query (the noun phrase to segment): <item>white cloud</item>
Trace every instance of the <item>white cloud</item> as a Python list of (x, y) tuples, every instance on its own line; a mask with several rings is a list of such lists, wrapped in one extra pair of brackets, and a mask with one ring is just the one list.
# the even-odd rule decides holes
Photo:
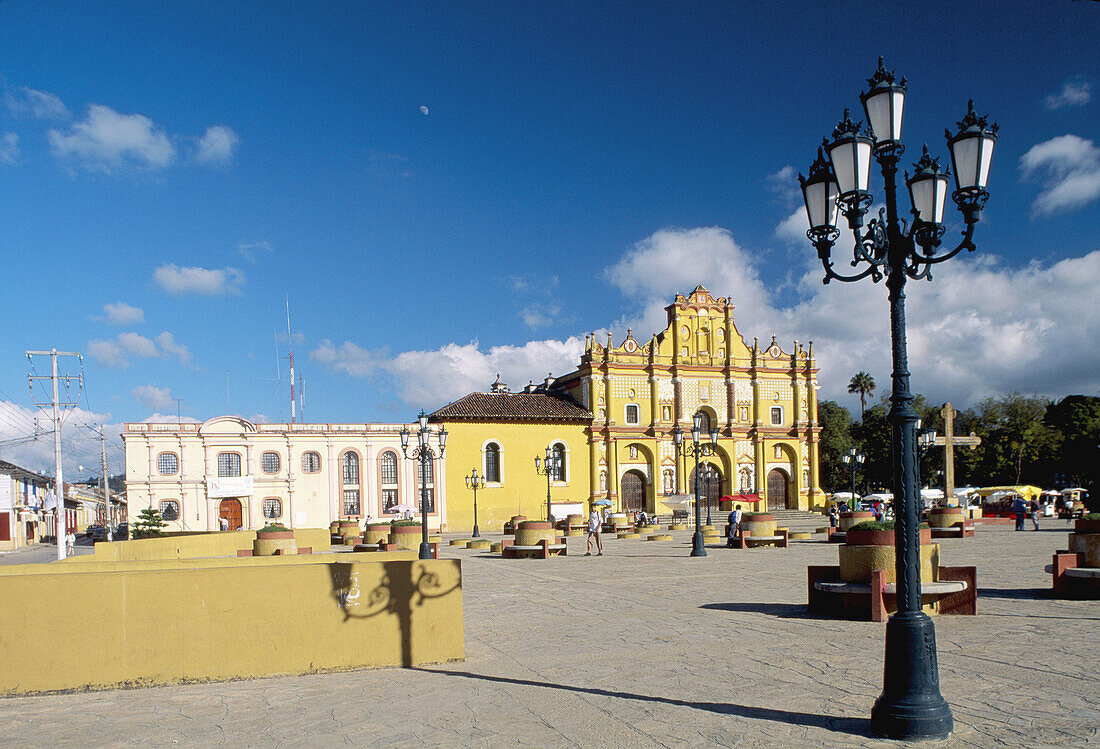
[(103, 305), (103, 309), (106, 314), (106, 320), (109, 324), (123, 326), (144, 323), (144, 313), (142, 309), (120, 301), (116, 303), (108, 303)]
[(533, 328), (545, 327), (556, 322), (561, 311), (560, 305), (553, 301), (543, 303), (533, 303), (528, 305), (520, 312), (520, 316), (528, 327)]
[(146, 385), (134, 388), (131, 393), (138, 402), (144, 407), (154, 411), (165, 410), (169, 409), (174, 405), (169, 388), (162, 388), (151, 385)]
[[(111, 415), (97, 413), (80, 408), (65, 410), (62, 428), (62, 466), (65, 480), (70, 481), (82, 475), (100, 475), (101, 454), (98, 434), (86, 427), (102, 428), (107, 441), (108, 472), (112, 475), (124, 472), (120, 423), (110, 423)], [(52, 474), (54, 470), (54, 447), (52, 415), (48, 411), (25, 407), (10, 401), (0, 400), (0, 442), (4, 442), (3, 459), (30, 470)], [(77, 469), (80, 464), (87, 468), (81, 475)]]
[(4, 97), (4, 103), (13, 114), (26, 115), (40, 119), (67, 119), (71, 116), (68, 110), (59, 97), (53, 94), (24, 87), (22, 87), (13, 92), (7, 92)]
[(1091, 97), (1090, 86), (1087, 80), (1081, 77), (1075, 77), (1067, 80), (1059, 92), (1046, 97), (1045, 104), (1048, 109), (1055, 110), (1067, 107), (1082, 106), (1090, 102)]
[(228, 267), (221, 269), (208, 269), (200, 267), (183, 267), (172, 264), (165, 264), (154, 270), (153, 280), (163, 289), (173, 295), (191, 294), (208, 295), (222, 295), (240, 292), (240, 287), (244, 282), (244, 274), (236, 268)]
[(157, 336), (156, 342), (139, 334), (132, 332), (121, 333), (113, 339), (94, 339), (88, 342), (87, 348), (91, 356), (103, 366), (111, 368), (118, 367), (124, 368), (130, 366), (130, 358), (152, 358), (175, 357), (181, 365), (191, 365), (191, 354), (186, 346), (176, 343), (172, 335), (166, 331)]
[(57, 157), (74, 159), (87, 169), (110, 172), (126, 166), (151, 169), (165, 168), (175, 159), (176, 151), (168, 135), (145, 116), (138, 114), (121, 114), (104, 105), (91, 104), (86, 119), (72, 124), (67, 134), (52, 128), (47, 135)]
[(142, 420), (140, 423), (201, 423), (199, 419), (187, 416), (180, 416), (174, 413), (168, 414), (164, 414), (157, 412)]
[(165, 356), (175, 357), (181, 365), (188, 366), (192, 364), (192, 355), (187, 347), (176, 342), (172, 334), (166, 331), (157, 335), (156, 342)]
[(270, 242), (264, 240), (250, 243), (239, 243), (236, 248), (237, 253), (251, 262), (255, 262), (259, 253), (269, 253), (273, 251), (273, 247)]
[(1044, 216), (1079, 208), (1100, 197), (1100, 149), (1093, 142), (1068, 133), (1035, 145), (1021, 157), (1020, 166), (1024, 179), (1039, 178), (1043, 183), (1043, 188), (1032, 205), (1036, 214)]
[(236, 148), (240, 141), (240, 137), (230, 128), (226, 126), (219, 125), (209, 127), (199, 141), (196, 154), (196, 158), (199, 162), (207, 164), (227, 164), (232, 158)]
[(19, 156), (19, 136), (13, 132), (0, 133), (0, 163), (14, 164)]
[(331, 369), (356, 377), (365, 377), (373, 374), (386, 359), (387, 355), (385, 351), (371, 351), (346, 340), (339, 348), (335, 347), (330, 340), (326, 339), (319, 344), (318, 348), (310, 353), (310, 359), (328, 365)]
[(476, 340), (464, 345), (451, 343), (431, 351), (408, 351), (391, 358), (383, 352), (369, 351), (347, 341), (338, 348), (326, 340), (310, 355), (311, 359), (326, 364), (333, 369), (359, 378), (386, 372), (399, 380), (399, 397), (412, 407), (434, 409), (473, 391), (485, 391), (498, 373), (517, 390), (530, 380), (541, 382), (549, 373), (564, 374), (575, 369), (584, 348), (584, 340), (571, 336), (564, 341), (553, 340), (533, 341), (521, 346), (498, 345), (483, 352)]

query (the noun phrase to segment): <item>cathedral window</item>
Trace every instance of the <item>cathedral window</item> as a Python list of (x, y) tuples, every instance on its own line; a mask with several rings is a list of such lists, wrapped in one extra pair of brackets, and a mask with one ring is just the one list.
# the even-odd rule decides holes
[(237, 477), (241, 476), (241, 457), (239, 453), (231, 452), (218, 453), (217, 459), (218, 471), (218, 477)]
[(779, 406), (775, 406), (770, 409), (771, 421), (771, 425), (782, 425), (783, 421), (783, 409)]
[(552, 447), (552, 454), (554, 461), (552, 479), (563, 483), (566, 479), (566, 454), (565, 445), (558, 443)]
[(498, 483), (501, 481), (500, 462), (500, 446), (495, 443), (490, 443), (485, 446), (484, 459), (483, 474), (485, 481), (492, 483)]
[(639, 407), (633, 403), (626, 406), (625, 417), (626, 424), (635, 425), (639, 424)]

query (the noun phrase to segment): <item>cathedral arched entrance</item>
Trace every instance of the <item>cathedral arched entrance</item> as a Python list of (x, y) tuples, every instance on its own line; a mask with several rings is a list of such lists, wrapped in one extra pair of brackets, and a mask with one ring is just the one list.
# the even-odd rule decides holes
[(698, 488), (701, 506), (705, 508), (709, 506), (717, 507), (719, 498), (723, 495), (722, 489), (723, 479), (721, 471), (715, 464), (705, 463), (690, 472), (688, 488), (694, 497), (696, 474), (697, 469), (700, 475)]
[(240, 500), (235, 498), (228, 498), (220, 500), (218, 513), (219, 518), (227, 520), (227, 530), (237, 530), (243, 527), (242, 522), (243, 515), (242, 506)]
[(769, 511), (787, 509), (789, 489), (789, 478), (781, 469), (772, 469), (767, 475), (767, 507)]
[(621, 495), (623, 512), (629, 513), (647, 511), (646, 492), (647, 482), (645, 476), (639, 471), (631, 470), (624, 473), (621, 480)]

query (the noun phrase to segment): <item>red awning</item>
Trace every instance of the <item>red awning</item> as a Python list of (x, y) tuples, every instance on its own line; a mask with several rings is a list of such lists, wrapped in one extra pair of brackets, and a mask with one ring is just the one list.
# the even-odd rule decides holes
[(726, 501), (750, 503), (755, 503), (764, 501), (763, 498), (755, 494), (749, 493), (741, 493), (736, 495), (726, 495), (720, 498), (720, 501)]

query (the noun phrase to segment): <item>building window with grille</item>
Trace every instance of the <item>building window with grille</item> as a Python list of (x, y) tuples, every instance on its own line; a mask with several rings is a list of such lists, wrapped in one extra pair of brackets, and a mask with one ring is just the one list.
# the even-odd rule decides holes
[(356, 516), (360, 515), (360, 493), (358, 489), (345, 489), (343, 492), (343, 514), (346, 516)]
[(174, 521), (178, 520), (180, 515), (179, 504), (177, 501), (171, 500), (166, 500), (161, 502), (160, 503), (160, 514), (163, 520), (168, 521)]
[(157, 457), (157, 462), (158, 470), (161, 475), (172, 475), (178, 473), (178, 458), (176, 454), (171, 452), (162, 452)]
[(398, 483), (397, 454), (391, 451), (381, 453), (380, 462), (380, 486), (381, 510), (382, 514), (394, 514), (396, 510), (392, 509), (399, 504), (398, 493)]
[(343, 484), (355, 486), (359, 484), (359, 458), (357, 454), (352, 452), (347, 452), (342, 457), (342, 466)]
[(626, 406), (625, 416), (626, 424), (631, 425), (635, 425), (639, 423), (639, 407), (633, 403)]
[(563, 444), (559, 443), (552, 446), (552, 455), (554, 462), (552, 478), (554, 481), (565, 482), (567, 473), (566, 456), (566, 450)]
[(217, 460), (219, 477), (237, 477), (241, 476), (241, 458), (240, 454), (233, 452), (224, 452), (218, 454)]
[(434, 500), (434, 455), (429, 452), (429, 456), (427, 460), (423, 461), (417, 460), (417, 475), (418, 479), (417, 494), (417, 505), (419, 508), (426, 499), (427, 513), (435, 513)]
[(490, 443), (485, 446), (484, 457), (483, 475), (486, 482), (495, 483), (501, 483), (500, 446), (495, 443)]
[(321, 457), (319, 453), (311, 451), (303, 453), (302, 458), (302, 469), (303, 473), (312, 474), (321, 472)]
[(261, 456), (261, 470), (266, 474), (274, 474), (278, 473), (281, 467), (281, 461), (279, 453), (275, 452), (264, 452)]
[(775, 406), (770, 409), (771, 421), (771, 425), (782, 425), (783, 421), (783, 409), (779, 406)]
[(264, 518), (271, 520), (275, 520), (281, 517), (282, 512), (281, 501), (279, 498), (264, 498), (262, 505), (262, 510)]

